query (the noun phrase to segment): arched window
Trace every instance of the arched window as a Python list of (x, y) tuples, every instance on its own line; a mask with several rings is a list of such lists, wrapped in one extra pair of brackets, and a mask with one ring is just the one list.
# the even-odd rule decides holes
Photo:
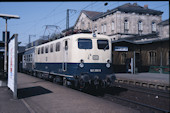
[(107, 27), (105, 22), (104, 27), (104, 34), (106, 34), (106, 31)]
[(84, 19), (81, 19), (81, 25), (80, 29), (84, 29), (85, 23), (84, 24)]
[(91, 30), (90, 23), (89, 21), (88, 24), (88, 30)]
[(97, 31), (97, 25), (95, 25), (94, 30)]
[(112, 21), (111, 26), (111, 31), (114, 31), (115, 27), (114, 29), (114, 21)]
[(138, 21), (138, 34), (140, 34), (141, 36), (143, 29), (143, 23), (140, 19), (140, 21)]
[(101, 33), (105, 32), (103, 31), (104, 29), (103, 28), (103, 24), (101, 24)]
[(138, 23), (138, 31), (143, 31), (143, 22), (140, 20)]
[(154, 22), (153, 21), (151, 26), (152, 32), (156, 32), (156, 23)]
[(127, 33), (129, 29), (129, 21), (126, 19), (125, 18), (124, 25), (124, 32)]

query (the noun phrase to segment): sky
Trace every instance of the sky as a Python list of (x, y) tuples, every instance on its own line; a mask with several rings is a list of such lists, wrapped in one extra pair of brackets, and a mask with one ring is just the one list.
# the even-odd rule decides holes
[[(127, 3), (132, 3), (130, 4), (136, 3), (141, 6), (143, 6), (147, 4), (149, 9), (153, 9), (155, 10), (162, 11), (163, 12), (162, 16), (162, 20), (170, 19), (169, 18), (169, 1), (71, 1), (72, 2), (66, 1), (63, 2), (59, 1), (54, 2), (56, 1), (47, 2), (49, 1), (37, 2), (32, 2), (26, 1), (28, 2), (0, 2), (0, 14), (5, 14), (16, 15), (20, 16), (20, 19), (9, 19), (8, 21), (7, 28), (9, 32), (10, 30), (10, 37), (14, 34), (18, 34), (18, 41), (21, 42), (20, 46), (25, 46), (29, 41), (29, 35), (31, 35), (31, 42), (36, 40), (40, 38), (41, 36), (46, 35), (53, 32), (60, 32), (65, 29), (66, 29), (66, 13), (67, 9), (70, 9), (69, 16), (69, 27), (74, 26), (75, 23), (77, 19), (80, 14), (81, 10), (87, 10), (92, 11), (105, 12), (108, 10), (110, 10)], [(5, 31), (5, 20), (1, 18), (0, 19), (0, 40), (2, 40), (2, 32)], [(57, 30), (55, 27), (51, 27), (47, 29), (46, 30), (46, 25), (53, 25), (57, 26)], [(103, 5), (107, 2), (108, 4), (107, 6)]]

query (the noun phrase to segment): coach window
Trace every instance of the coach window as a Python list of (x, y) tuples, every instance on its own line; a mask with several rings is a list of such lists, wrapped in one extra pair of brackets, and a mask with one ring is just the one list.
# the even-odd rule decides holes
[(45, 53), (48, 53), (48, 50), (49, 46), (46, 46), (45, 49)]
[(30, 55), (28, 55), (28, 61), (30, 61)]
[(97, 43), (98, 49), (103, 49), (104, 50), (109, 49), (109, 45), (108, 40), (97, 40)]
[(78, 48), (81, 49), (92, 49), (92, 40), (90, 39), (78, 39)]
[(50, 52), (53, 52), (53, 44), (51, 44), (50, 47)]
[(32, 61), (32, 53), (30, 56), (30, 61)]
[(26, 54), (25, 57), (25, 62), (27, 59), (26, 58)]
[(60, 51), (60, 42), (56, 43), (56, 52), (59, 51)]
[(28, 56), (27, 54), (26, 60), (28, 61)]
[(45, 53), (44, 52), (44, 47), (41, 47), (41, 54)]

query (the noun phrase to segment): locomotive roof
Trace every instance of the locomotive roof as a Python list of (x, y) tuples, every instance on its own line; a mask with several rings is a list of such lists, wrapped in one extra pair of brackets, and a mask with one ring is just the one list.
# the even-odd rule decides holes
[[(93, 37), (93, 33), (78, 33), (80, 34), (75, 34), (71, 35), (58, 39), (45, 43), (37, 46), (38, 47), (50, 44), (54, 43), (55, 41), (59, 41), (64, 40), (68, 38), (72, 38), (74, 35), (75, 37), (74, 38), (81, 38), (78, 36), (81, 36), (83, 38), (92, 38)], [(97, 34), (96, 33), (96, 37), (100, 37), (100, 38), (104, 37), (105, 38), (110, 39), (107, 35)]]

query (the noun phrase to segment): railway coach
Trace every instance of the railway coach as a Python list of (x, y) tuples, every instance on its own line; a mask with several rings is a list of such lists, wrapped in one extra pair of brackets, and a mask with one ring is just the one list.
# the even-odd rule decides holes
[(58, 39), (35, 47), (33, 52), (34, 54), (34, 59), (32, 63), (32, 72), (34, 76), (37, 76), (41, 78), (46, 78), (51, 79), (55, 82), (59, 82), (66, 86), (70, 85), (74, 86), (78, 88), (85, 88), (89, 86), (95, 86), (96, 88), (101, 87), (103, 88), (110, 85), (114, 80), (114, 76), (112, 75), (111, 74), (113, 69), (111, 63), (112, 63), (111, 58), (112, 57), (111, 52), (112, 48), (111, 47), (111, 41), (109, 37), (105, 35), (88, 33), (78, 33), (80, 34), (75, 34)]

